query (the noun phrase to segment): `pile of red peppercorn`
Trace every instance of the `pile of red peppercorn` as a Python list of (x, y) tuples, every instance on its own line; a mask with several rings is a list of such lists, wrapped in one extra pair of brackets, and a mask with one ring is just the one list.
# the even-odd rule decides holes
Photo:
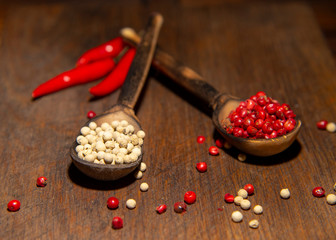
[(267, 96), (264, 92), (260, 91), (245, 101), (242, 101), (235, 111), (232, 111), (229, 115), (230, 124), (223, 125), (229, 135), (231, 134), (237, 137), (257, 139), (268, 139), (278, 137), (290, 132), (295, 128), (296, 122), (295, 118), (296, 116), (288, 104), (280, 104), (275, 100)]

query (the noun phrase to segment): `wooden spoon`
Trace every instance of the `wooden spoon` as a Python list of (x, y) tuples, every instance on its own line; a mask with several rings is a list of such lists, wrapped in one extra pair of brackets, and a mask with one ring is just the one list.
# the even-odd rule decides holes
[[(274, 155), (283, 151), (289, 147), (293, 143), (297, 136), (301, 127), (301, 121), (297, 119), (297, 124), (293, 130), (287, 134), (276, 138), (268, 139), (252, 139), (236, 137), (227, 133), (223, 126), (229, 124), (228, 116), (231, 111), (236, 109), (242, 100), (238, 98), (225, 93), (220, 93), (196, 72), (178, 62), (171, 56), (158, 48), (155, 54), (154, 60), (152, 63), (155, 67), (173, 80), (178, 84), (182, 86), (209, 104), (213, 111), (212, 118), (215, 127), (228, 142), (240, 150), (246, 153), (257, 156), (269, 156)], [(127, 40), (135, 44), (139, 43), (140, 38), (132, 28), (125, 28), (121, 30), (122, 36)]]
[[(116, 105), (115, 105), (101, 115), (97, 116), (86, 123), (85, 126), (88, 126), (90, 122), (95, 121), (98, 126), (105, 122), (111, 123), (114, 120), (125, 120), (130, 124), (134, 126), (136, 132), (142, 129), (139, 121), (134, 112), (134, 107), (144, 84), (153, 58), (155, 48), (159, 34), (160, 29), (163, 22), (163, 17), (159, 14), (152, 14), (146, 27), (143, 38), (137, 47), (137, 51), (127, 76), (123, 85)], [(85, 174), (95, 179), (102, 180), (116, 180), (132, 172), (141, 163), (142, 153), (135, 162), (127, 164), (118, 164), (114, 165), (108, 164), (97, 164), (86, 161), (79, 158), (75, 149), (78, 144), (75, 140), (70, 149), (70, 154), (74, 164), (77, 168)]]

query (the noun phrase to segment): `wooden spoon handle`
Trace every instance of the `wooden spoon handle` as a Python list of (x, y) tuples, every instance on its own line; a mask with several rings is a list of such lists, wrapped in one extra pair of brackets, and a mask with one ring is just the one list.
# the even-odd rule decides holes
[[(182, 86), (192, 93), (197, 96), (210, 105), (213, 109), (215, 105), (215, 101), (220, 94), (213, 86), (206, 82), (206, 80), (193, 70), (191, 68), (187, 67), (175, 60), (172, 56), (158, 48), (157, 48), (154, 59), (152, 63), (158, 70), (162, 72), (173, 80), (178, 84)], [(121, 35), (127, 40), (134, 44), (138, 44), (141, 39), (133, 29), (129, 28), (125, 28), (121, 30)]]
[(133, 109), (139, 96), (145, 82), (153, 57), (159, 34), (163, 21), (163, 17), (157, 13), (153, 13), (150, 18), (146, 26), (144, 34), (137, 48), (135, 56), (123, 85), (117, 102), (128, 107)]

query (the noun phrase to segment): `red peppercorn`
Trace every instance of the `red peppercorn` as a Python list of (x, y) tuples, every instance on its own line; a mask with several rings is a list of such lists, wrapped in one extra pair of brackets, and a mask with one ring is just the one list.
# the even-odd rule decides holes
[(247, 128), (247, 132), (249, 136), (255, 136), (258, 131), (258, 129), (252, 126), (250, 126)]
[(226, 194), (225, 194), (224, 198), (225, 202), (229, 203), (233, 203), (234, 201), (234, 196), (232, 194), (228, 193)]
[(8, 204), (7, 206), (9, 211), (14, 211), (12, 212), (17, 211), (20, 209), (20, 205), (21, 205), (19, 200), (11, 200)]
[(251, 184), (246, 184), (244, 187), (245, 190), (247, 191), (248, 195), (252, 195), (254, 192), (254, 186)]
[(218, 139), (217, 140), (216, 138), (215, 143), (218, 148), (223, 148), (224, 144), (224, 140), (220, 138)]
[(276, 113), (277, 109), (277, 108), (276, 104), (272, 103), (270, 103), (266, 105), (266, 110), (269, 114), (273, 114)]
[(262, 91), (260, 91), (256, 93), (256, 96), (257, 98), (262, 96), (266, 96), (266, 93)]
[(36, 183), (38, 187), (45, 187), (47, 184), (47, 178), (46, 178), (42, 176), (43, 177), (40, 177), (38, 178)]
[(161, 205), (156, 208), (157, 213), (161, 214), (165, 212), (167, 208), (168, 207), (164, 204)]
[(217, 147), (213, 146), (212, 145), (209, 149), (210, 156), (211, 155), (213, 155), (214, 156), (219, 154), (219, 151)]
[(112, 221), (112, 227), (115, 229), (119, 229), (123, 228), (123, 222), (122, 218), (121, 218), (117, 216), (113, 218)]
[(110, 197), (109, 199), (108, 197), (107, 203), (107, 207), (110, 209), (117, 209), (119, 205), (119, 201), (118, 199), (114, 197)]
[(266, 134), (271, 134), (273, 132), (273, 128), (271, 123), (267, 122), (262, 126), (262, 131)]
[(320, 120), (320, 121), (316, 123), (318, 129), (325, 130), (326, 130), (326, 125), (327, 127), (328, 121), (326, 120)]
[(186, 211), (187, 209), (187, 205), (183, 202), (176, 202), (174, 205), (174, 211), (177, 213), (181, 213)]
[(296, 122), (295, 120), (291, 118), (292, 119), (288, 119), (284, 124), (284, 127), (287, 132), (289, 132), (293, 130), (295, 128)]
[(313, 196), (318, 197), (323, 197), (325, 194), (325, 190), (321, 187), (315, 187), (312, 191)]
[(195, 203), (196, 199), (196, 195), (195, 192), (191, 191), (187, 191), (184, 196), (184, 200), (187, 204), (191, 204)]
[(90, 119), (96, 116), (96, 113), (94, 111), (90, 110), (89, 112), (88, 110), (87, 117)]
[(197, 138), (197, 142), (200, 143), (200, 144), (205, 142), (205, 137), (203, 136), (198, 136)]
[(207, 171), (207, 164), (204, 162), (200, 162), (196, 164), (196, 167), (198, 171), (202, 173)]
[(247, 99), (246, 102), (246, 108), (250, 110), (252, 110), (256, 104), (255, 101), (251, 100), (252, 99)]
[(233, 132), (232, 132), (234, 136), (238, 137), (242, 137), (243, 135), (244, 129), (239, 127), (234, 127), (233, 130)]

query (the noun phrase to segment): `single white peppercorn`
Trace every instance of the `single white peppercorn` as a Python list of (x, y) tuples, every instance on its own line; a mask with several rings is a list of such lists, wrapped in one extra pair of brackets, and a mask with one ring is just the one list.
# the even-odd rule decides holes
[(89, 127), (85, 126), (81, 128), (80, 131), (83, 136), (85, 136), (89, 134), (91, 130)]
[(137, 171), (134, 176), (135, 176), (136, 179), (141, 179), (143, 175), (144, 174), (140, 171)]
[(122, 133), (124, 129), (124, 126), (123, 128), (120, 124), (118, 127), (117, 125), (116, 131), (119, 131), (117, 132)]
[(136, 201), (133, 199), (128, 199), (126, 202), (126, 207), (130, 209), (134, 209), (136, 206)]
[(138, 159), (138, 155), (134, 154), (136, 153), (132, 153), (130, 154), (129, 155), (130, 159), (134, 162), (135, 161)]
[(115, 142), (113, 141), (106, 141), (105, 144), (106, 148), (114, 148), (115, 146)]
[(98, 133), (102, 131), (101, 127), (96, 127), (95, 131), (97, 132), (95, 133)]
[(96, 143), (96, 147), (97, 151), (105, 151), (106, 149), (106, 147), (104, 143), (105, 142), (99, 141)]
[(136, 136), (143, 139), (145, 136), (145, 132), (143, 130), (139, 130), (136, 135), (138, 135)]
[(133, 134), (135, 130), (133, 125), (128, 125), (126, 128), (128, 133), (131, 134)]
[(83, 136), (79, 136), (77, 139), (77, 143), (82, 145), (85, 146), (83, 145), (88, 144), (88, 139), (87, 138)]
[(85, 160), (89, 162), (93, 162), (95, 160), (95, 156), (93, 154), (89, 154), (85, 156), (84, 159)]
[(89, 134), (93, 135), (94, 136), (98, 135), (96, 134), (98, 133), (94, 130), (91, 130)]
[(83, 153), (83, 151), (79, 151), (77, 154), (77, 155), (80, 159), (84, 160), (84, 156), (85, 157)]
[(115, 129), (119, 126), (120, 122), (116, 120), (115, 120), (111, 122), (111, 126)]
[(149, 185), (148, 184), (144, 182), (145, 183), (141, 183), (140, 186), (140, 190), (144, 192), (147, 191), (148, 191), (149, 187)]
[(90, 122), (89, 124), (89, 128), (93, 130), (95, 130), (97, 128), (97, 124), (94, 122)]
[(234, 203), (237, 205), (241, 205), (240, 204), (243, 199), (244, 198), (240, 196), (236, 196), (234, 199)]
[(103, 151), (99, 151), (97, 154), (97, 159), (99, 160), (104, 159), (105, 155), (105, 152)]
[(245, 210), (246, 210), (250, 209), (251, 205), (251, 202), (249, 200), (245, 199), (243, 199), (240, 203), (240, 207)]
[(122, 147), (123, 148), (119, 148), (119, 153), (121, 153), (125, 155), (128, 153), (127, 149)]
[(138, 139), (138, 143), (141, 147), (143, 145), (143, 141), (145, 141), (141, 138)]
[(136, 154), (138, 156), (142, 155), (141, 154), (141, 149), (140, 148), (136, 148), (136, 147), (132, 149), (132, 153)]
[(246, 154), (242, 153), (238, 154), (238, 160), (241, 161), (245, 161), (247, 157)]
[(263, 207), (260, 205), (256, 205), (253, 209), (254, 213), (259, 215), (260, 214), (264, 213), (263, 212)]
[(84, 146), (82, 145), (77, 145), (75, 149), (77, 153), (84, 150)]
[(237, 194), (237, 195), (242, 197), (243, 198), (247, 198), (248, 196), (248, 192), (244, 189), (240, 189)]
[(326, 198), (328, 204), (332, 205), (336, 204), (336, 195), (334, 194), (328, 194)]
[(127, 147), (126, 148), (128, 152), (131, 152), (134, 147), (135, 146), (131, 143), (127, 143)]
[(336, 132), (336, 124), (333, 122), (329, 122), (326, 126), (326, 130), (329, 132), (333, 133)]
[(146, 165), (144, 162), (141, 162), (139, 170), (142, 172), (146, 171), (147, 166)]
[(255, 219), (253, 221), (252, 219), (249, 223), (249, 227), (253, 228), (255, 228), (253, 229), (258, 228), (259, 224), (259, 221)]
[(101, 124), (101, 128), (104, 132), (105, 131), (111, 128), (111, 126), (106, 122), (105, 122)]
[(242, 213), (238, 211), (234, 211), (231, 216), (232, 220), (237, 223), (242, 221), (243, 217)]
[(123, 127), (127, 127), (129, 125), (127, 121), (126, 120), (122, 120), (120, 123), (121, 126)]
[(290, 192), (288, 188), (284, 188), (286, 189), (282, 189), (280, 192), (280, 194), (281, 198), (288, 199), (290, 196)]
[(112, 132), (110, 131), (105, 131), (102, 137), (103, 137), (104, 141), (107, 141), (112, 140)]
[(113, 154), (109, 153), (105, 153), (104, 159), (105, 163), (112, 163), (113, 159)]

